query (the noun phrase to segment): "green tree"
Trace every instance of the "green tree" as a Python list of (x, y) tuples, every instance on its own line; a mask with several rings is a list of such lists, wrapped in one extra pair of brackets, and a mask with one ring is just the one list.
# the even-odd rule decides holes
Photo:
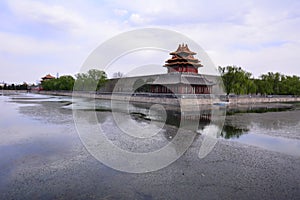
[(264, 84), (264, 82), (260, 79), (255, 79), (254, 82), (256, 88), (256, 92), (254, 93), (259, 94), (266, 94), (266, 90)]
[(295, 76), (286, 76), (284, 80), (282, 82), (284, 86), (284, 88), (286, 88), (287, 93), (285, 94), (294, 95), (300, 95), (300, 77), (293, 75)]
[(57, 86), (56, 88), (57, 83), (56, 79), (52, 79), (43, 81), (42, 82), (41, 84), (43, 89), (46, 90), (57, 90)]
[(273, 84), (273, 82), (270, 77), (269, 75), (265, 74), (264, 74), (260, 76), (262, 84), (261, 87), (262, 85), (262, 93), (260, 94), (273, 94), (274, 92), (273, 87), (274, 89)]
[(99, 90), (99, 88), (103, 86), (107, 80), (107, 76), (105, 72), (100, 70), (95, 69), (91, 69), (86, 73), (79, 73), (75, 75), (76, 79), (75, 85), (74, 89), (77, 90), (91, 91), (95, 91)]
[(254, 81), (249, 78), (253, 75), (250, 73), (245, 71), (240, 67), (232, 66), (229, 66), (225, 67), (219, 67), (219, 71), (221, 75), (225, 89), (225, 91), (228, 95), (231, 93), (240, 94), (244, 94), (255, 93), (255, 88), (256, 88), (253, 82)]
[(264, 74), (260, 76), (262, 81), (264, 82), (265, 89), (264, 89), (266, 94), (278, 94), (279, 92), (280, 75), (279, 73), (268, 72), (267, 74)]
[(58, 90), (69, 90), (69, 91), (73, 89), (74, 84), (75, 80), (72, 76), (68, 75), (64, 76), (62, 76), (57, 79), (57, 86), (56, 86)]
[(274, 95), (299, 95), (300, 93), (300, 77), (296, 76), (288, 76), (278, 73), (269, 72), (266, 74), (262, 74), (259, 79), (255, 79), (254, 81), (257, 89), (257, 93), (269, 95), (273, 94)]
[(73, 87), (75, 80), (72, 76), (68, 75), (64, 76), (62, 76), (56, 79), (54, 79), (46, 80), (42, 82), (42, 86), (44, 90), (69, 90), (69, 91), (73, 89)]
[(255, 79), (248, 79), (246, 82), (245, 86), (246, 90), (246, 94), (255, 94), (257, 90), (257, 86), (255, 84)]
[(262, 85), (263, 89), (262, 89), (264, 92), (260, 94), (279, 94), (283, 91), (282, 90), (280, 87), (282, 86), (281, 81), (282, 77), (284, 76), (277, 72), (276, 73), (270, 72), (266, 73), (268, 74), (262, 74), (260, 77), (263, 83)]
[(234, 69), (231, 67), (230, 66), (224, 67), (219, 66), (219, 71), (221, 75), (223, 82), (225, 91), (227, 94), (228, 95), (233, 91), (234, 79)]

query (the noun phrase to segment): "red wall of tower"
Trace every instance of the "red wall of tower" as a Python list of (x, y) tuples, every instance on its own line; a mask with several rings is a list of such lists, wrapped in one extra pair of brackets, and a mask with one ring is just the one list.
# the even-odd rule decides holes
[(172, 68), (169, 68), (168, 72), (170, 73), (171, 72), (185, 72), (196, 73), (196, 74), (198, 73), (198, 69), (197, 68), (189, 67), (176, 67)]

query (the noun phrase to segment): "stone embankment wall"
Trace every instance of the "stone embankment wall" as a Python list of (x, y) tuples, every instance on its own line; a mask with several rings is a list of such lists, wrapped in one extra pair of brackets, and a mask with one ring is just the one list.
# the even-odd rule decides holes
[(98, 96), (99, 96), (100, 99), (109, 99), (109, 96), (105, 95), (107, 96), (106, 98), (102, 97), (98, 95), (97, 95), (96, 96), (94, 92), (80, 92), (64, 91), (33, 91), (32, 93), (42, 94), (49, 95), (66, 96), (80, 97), (87, 98), (98, 98)]
[[(80, 97), (89, 98), (104, 99), (108, 99), (124, 101), (139, 102), (152, 103), (163, 104), (178, 105), (180, 100), (180, 105), (192, 105), (199, 104), (197, 105), (206, 104), (211, 104), (220, 102), (219, 98), (207, 98), (207, 96), (204, 98), (189, 98), (187, 97), (178, 99), (174, 98), (157, 97), (141, 96), (120, 95), (116, 94), (112, 95), (106, 94), (96, 94), (92, 92), (88, 93), (89, 92), (74, 92), (74, 93), (66, 91), (67, 92), (61, 91), (39, 91), (38, 94), (56, 95), (67, 96)], [(233, 97), (229, 97), (228, 100), (230, 104), (250, 104), (263, 103), (286, 102), (300, 102), (300, 97), (285, 96), (259, 97), (254, 97), (237, 96)]]
[(22, 93), (27, 93), (27, 90), (1, 90), (0, 88), (0, 95), (4, 94), (5, 95), (10, 95)]
[(152, 103), (161, 104), (178, 105), (180, 102), (180, 105), (192, 105), (199, 104), (197, 105), (204, 104), (212, 104), (219, 101), (218, 99), (206, 98), (194, 98), (186, 98), (188, 97), (176, 99), (178, 98), (158, 97), (140, 96), (136, 96), (117, 94), (110, 95), (108, 94), (97, 94), (90, 92), (91, 93), (85, 92), (74, 92), (74, 93), (66, 91), (67, 92), (61, 91), (41, 91), (37, 92), (40, 94), (53, 95), (68, 96), (79, 97), (88, 98), (116, 100), (123, 101), (139, 102)]
[(285, 96), (281, 96), (275, 97), (277, 96), (274, 96), (270, 97), (230, 97), (229, 100), (230, 104), (250, 104), (263, 103), (267, 103), (284, 102), (300, 102), (300, 97)]

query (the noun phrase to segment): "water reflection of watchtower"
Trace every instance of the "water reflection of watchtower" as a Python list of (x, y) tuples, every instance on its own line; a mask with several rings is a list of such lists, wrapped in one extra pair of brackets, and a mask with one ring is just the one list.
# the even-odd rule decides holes
[(195, 123), (197, 123), (198, 127), (197, 129), (201, 128), (207, 125), (211, 122), (212, 110), (210, 109), (200, 109), (202, 110), (197, 109), (191, 110), (187, 110), (183, 111), (179, 109), (175, 109), (171, 110), (167, 110), (167, 119), (166, 123), (169, 124), (182, 127), (189, 129), (189, 126), (191, 129), (195, 129)]

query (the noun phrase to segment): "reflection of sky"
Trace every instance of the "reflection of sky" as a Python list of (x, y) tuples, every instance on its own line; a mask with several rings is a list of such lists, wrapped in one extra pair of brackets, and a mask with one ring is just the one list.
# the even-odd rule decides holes
[[(33, 105), (30, 103), (34, 103), (38, 101), (71, 101), (71, 99), (67, 97), (59, 97), (51, 98), (48, 96), (38, 95), (34, 95), (30, 94), (30, 95), (19, 96), (13, 99), (4, 96), (0, 96), (1, 109), (0, 112), (0, 125), (2, 138), (0, 144), (1, 144), (18, 140), (23, 139), (29, 136), (36, 135), (30, 132), (36, 129), (38, 133), (42, 125), (45, 129), (46, 124), (42, 124), (38, 121), (27, 117), (22, 116), (18, 111), (18, 108), (23, 104), (17, 104), (5, 101), (19, 101), (28, 102), (23, 106)], [(283, 153), (291, 155), (300, 156), (300, 140), (294, 139), (289, 139), (281, 137), (277, 137), (261, 134), (257, 134), (256, 126), (253, 126), (249, 134), (244, 134), (237, 138), (231, 138), (230, 141), (236, 141), (269, 150)], [(93, 109), (93, 102), (86, 102), (76, 101), (75, 103), (81, 103), (77, 106), (84, 108), (91, 106)], [(96, 101), (96, 107), (101, 108), (108, 108), (109, 104), (106, 105), (104, 101)], [(141, 113), (147, 114), (147, 110), (141, 109), (137, 109), (136, 112)], [(212, 132), (209, 130), (204, 129), (202, 135), (205, 132)], [(10, 133), (10, 137), (7, 136), (8, 133)], [(259, 132), (264, 132), (260, 130)], [(22, 132), (22, 134), (18, 133)]]
[[(24, 166), (28, 167), (40, 165), (44, 165), (49, 161), (59, 158), (72, 151), (71, 145), (75, 142), (79, 142), (76, 135), (69, 134), (67, 125), (60, 126), (60, 125), (45, 123), (44, 121), (38, 120), (20, 113), (18, 110), (21, 106), (31, 106), (33, 105), (30, 100), (23, 100), (19, 99), (19, 101), (29, 101), (30, 103), (22, 104), (11, 102), (10, 97), (0, 96), (0, 152), (0, 188), (5, 181), (13, 176), (20, 169), (24, 170)], [(43, 96), (35, 95), (19, 95), (18, 98), (32, 97), (35, 101)], [(36, 111), (38, 113), (38, 107)]]
[(32, 120), (25, 118), (26, 119), (21, 118), (17, 111), (18, 105), (5, 102), (5, 101), (10, 100), (6, 97), (1, 96), (1, 100), (0, 103), (1, 107), (0, 112), (0, 125), (1, 129), (9, 127), (23, 127), (27, 125), (29, 121), (33, 121)]
[(241, 136), (238, 139), (234, 138), (230, 140), (234, 140), (232, 141), (238, 140), (239, 142), (259, 147), (273, 151), (284, 153), (291, 155), (300, 156), (300, 141), (296, 139), (290, 139), (279, 137), (274, 137), (266, 135), (260, 134), (255, 134), (251, 133), (253, 134), (245, 134)]

